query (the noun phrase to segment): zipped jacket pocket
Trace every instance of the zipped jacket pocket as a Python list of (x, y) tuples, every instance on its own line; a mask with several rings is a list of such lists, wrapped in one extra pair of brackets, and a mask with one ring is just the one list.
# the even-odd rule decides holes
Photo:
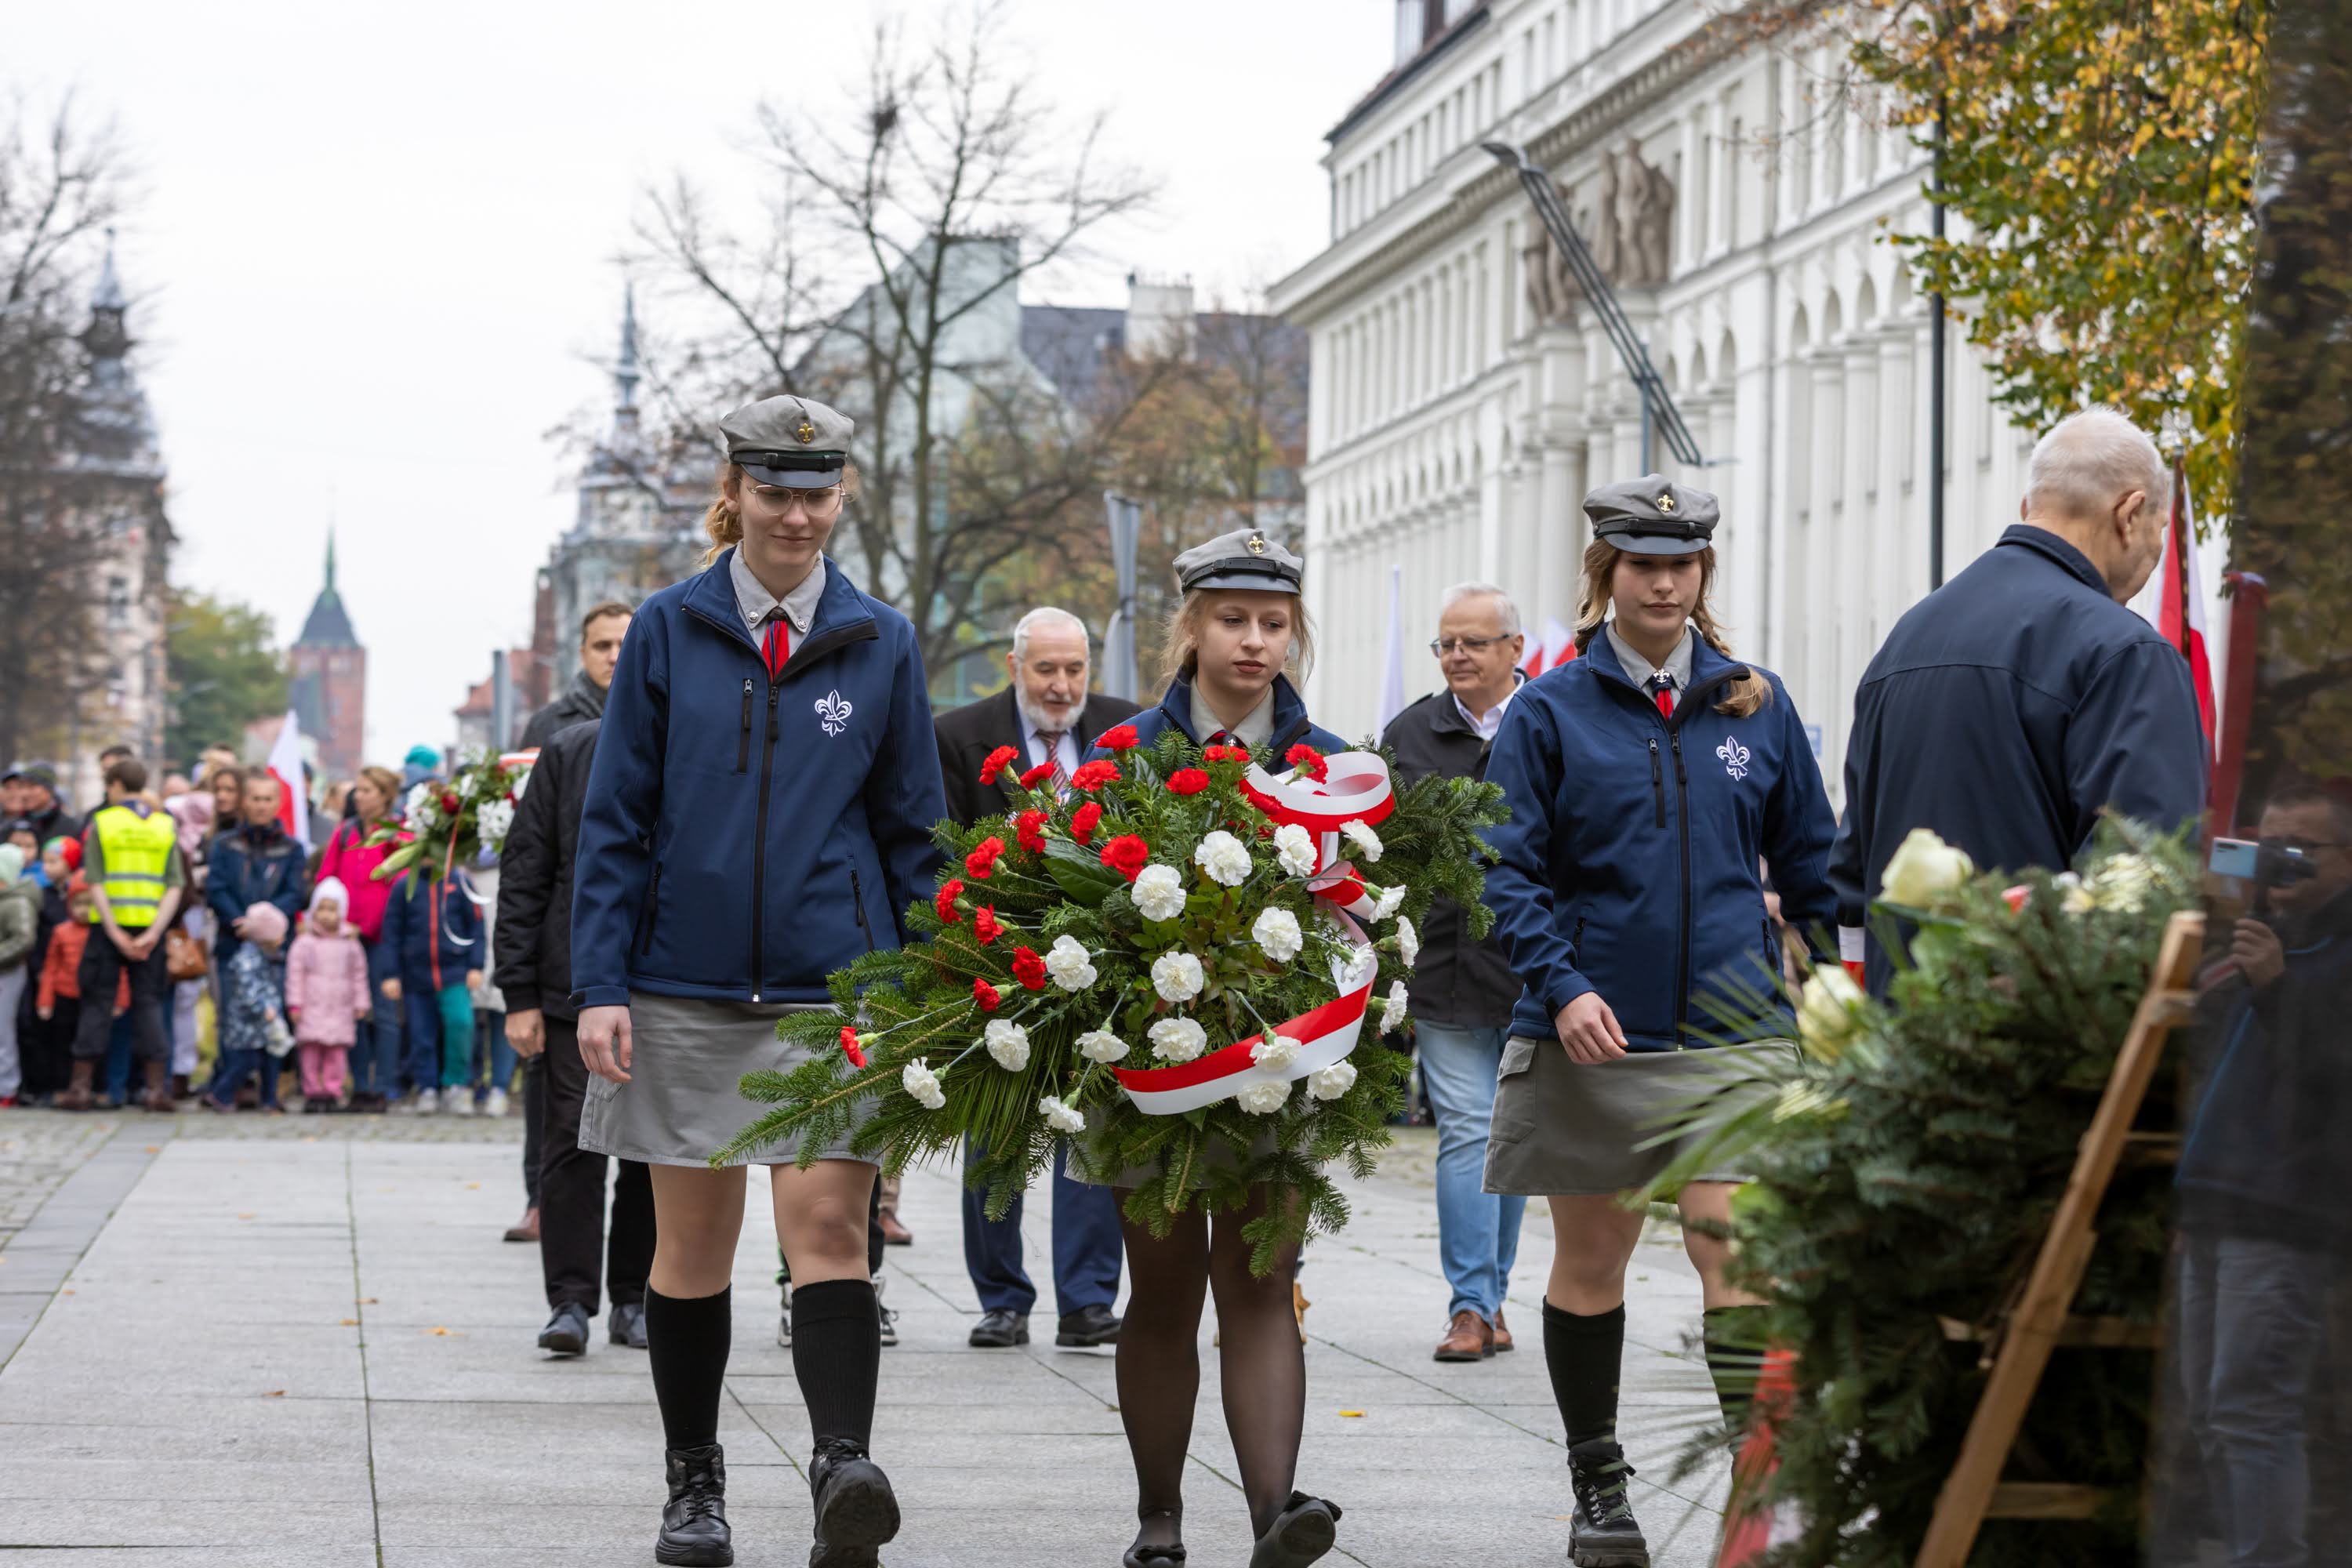
[(1656, 739), (1653, 736), (1647, 742), (1655, 805), (1655, 826), (1662, 829), (1666, 826), (1666, 811), (1663, 785), (1663, 775), (1660, 748)]
[(853, 866), (850, 876), (856, 921), (869, 952), (876, 951), (876, 942), (863, 901), (862, 881), (856, 869)]
[(741, 719), (737, 767), (735, 771), (740, 773), (748, 772), (749, 751), (752, 730), (753, 697), (753, 682), (747, 677), (742, 682), (741, 700)]

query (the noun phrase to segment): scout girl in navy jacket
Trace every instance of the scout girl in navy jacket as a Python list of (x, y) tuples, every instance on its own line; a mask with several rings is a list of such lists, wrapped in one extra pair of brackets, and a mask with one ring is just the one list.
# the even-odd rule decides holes
[[(822, 553), (855, 478), (845, 460), (853, 423), (824, 405), (782, 395), (740, 408), (720, 424), (730, 459), (705, 525), (714, 546), (703, 573), (651, 596), (633, 617), (610, 688), (579, 832), (572, 912), (572, 987), (583, 1057), (591, 1072), (580, 1146), (648, 1164), (656, 1200), (656, 1247), (645, 1302), (645, 1326), (666, 1435), (668, 1494), (656, 1555), (674, 1564), (731, 1562), (717, 1418), (730, 1334), (729, 1293), (745, 1189), (740, 1172), (710, 1170), (708, 1157), (752, 1118), (737, 1085), (747, 1070), (798, 1067), (806, 1053), (775, 1037), (783, 1013), (826, 1003), (826, 976), (866, 951), (904, 942), (903, 910), (929, 893), (937, 854), (928, 834), (946, 809), (920, 654), (908, 620), (856, 588)], [(793, 1360), (814, 1434), (814, 1563), (868, 1563), (898, 1526), (889, 1483), (868, 1456), (878, 1371), (879, 1321), (865, 1239), (877, 1167), (849, 1152), (846, 1134), (803, 1172), (796, 1142), (768, 1149), (778, 1230), (791, 1273)]]
[[(1675, 1147), (1644, 1148), (1664, 1121), (1726, 1086), (1742, 1053), (1792, 1050), (1785, 1003), (1740, 1028), (1724, 1018), (1759, 993), (1777, 994), (1780, 943), (1767, 907), (1759, 862), (1769, 864), (1788, 922), (1801, 932), (1826, 931), (1836, 912), (1825, 869), (1835, 825), (1799, 716), (1778, 678), (1732, 659), (1707, 606), (1716, 498), (1654, 476), (1595, 491), (1584, 503), (1597, 536), (1585, 554), (1576, 660), (1521, 687), (1496, 738), (1486, 777), (1503, 787), (1511, 816), (1487, 836), (1500, 860), (1487, 873), (1486, 898), (1524, 990), (1502, 1060), (1486, 1169), (1487, 1191), (1549, 1198), (1557, 1243), (1544, 1312), (1545, 1351), (1570, 1447), (1576, 1560), (1646, 1563), (1648, 1551), (1630, 1509), (1614, 1421), (1624, 1327), (1623, 1276), (1643, 1219), (1619, 1200), (1664, 1170)], [(1740, 1344), (1755, 1307), (1723, 1281), (1724, 1244), (1691, 1228), (1685, 1245), (1703, 1279), (1709, 1363), (1727, 1419), (1744, 1417), (1755, 1352)], [(1685, 1220), (1727, 1221), (1733, 1173), (1709, 1173), (1680, 1194)]]

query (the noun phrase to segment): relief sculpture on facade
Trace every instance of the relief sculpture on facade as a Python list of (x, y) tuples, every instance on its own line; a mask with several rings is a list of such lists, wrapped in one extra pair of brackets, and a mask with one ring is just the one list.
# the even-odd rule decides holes
[[(1621, 148), (1604, 152), (1592, 205), (1570, 208), (1570, 193), (1561, 188), (1562, 208), (1573, 211), (1576, 229), (1585, 238), (1601, 275), (1619, 288), (1654, 288), (1666, 282), (1671, 264), (1671, 235), (1675, 191), (1672, 179), (1662, 170), (1643, 162), (1638, 141), (1629, 138)], [(1534, 321), (1542, 326), (1567, 324), (1574, 320), (1579, 286), (1548, 234), (1538, 226), (1521, 252), (1527, 302)]]

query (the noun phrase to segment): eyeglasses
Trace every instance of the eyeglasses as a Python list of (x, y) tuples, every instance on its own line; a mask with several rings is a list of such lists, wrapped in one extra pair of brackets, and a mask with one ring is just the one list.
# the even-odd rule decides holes
[(785, 516), (798, 510), (813, 520), (822, 520), (831, 516), (841, 508), (844, 492), (839, 485), (818, 489), (801, 489), (780, 487), (761, 487), (757, 493), (763, 505)]
[(1508, 639), (1502, 637), (1459, 637), (1433, 638), (1428, 646), (1433, 654), (1441, 657), (1450, 655), (1458, 649), (1476, 655), (1493, 645)]

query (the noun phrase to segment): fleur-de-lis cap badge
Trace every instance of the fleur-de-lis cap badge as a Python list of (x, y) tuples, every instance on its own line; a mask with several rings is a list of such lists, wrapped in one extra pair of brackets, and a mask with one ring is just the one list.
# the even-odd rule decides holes
[(1247, 548), (1253, 555), (1263, 555), (1267, 548), (1266, 542), (1261, 534), (1254, 531), (1245, 542)]
[(1655, 498), (1654, 503), (1661, 513), (1672, 514), (1676, 510), (1677, 503), (1671, 490), (1661, 490)]

